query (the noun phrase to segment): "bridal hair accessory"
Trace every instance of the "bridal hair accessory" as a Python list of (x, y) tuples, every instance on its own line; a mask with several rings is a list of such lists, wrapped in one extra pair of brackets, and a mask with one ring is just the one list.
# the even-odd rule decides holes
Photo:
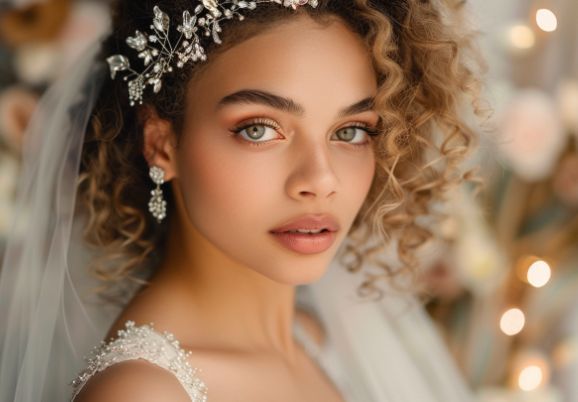
[(245, 19), (238, 10), (243, 9), (255, 9), (258, 3), (275, 3), (295, 9), (300, 6), (308, 4), (315, 8), (318, 4), (318, 0), (260, 0), (248, 1), (232, 0), (219, 2), (218, 0), (203, 0), (195, 8), (192, 14), (187, 10), (183, 11), (182, 24), (177, 26), (177, 31), (181, 33), (176, 43), (171, 43), (169, 37), (170, 17), (155, 5), (153, 9), (154, 15), (153, 22), (150, 26), (151, 32), (146, 34), (136, 30), (135, 36), (126, 38), (127, 45), (138, 52), (138, 57), (142, 59), (145, 67), (141, 73), (131, 67), (128, 58), (120, 53), (107, 58), (112, 80), (115, 79), (117, 73), (123, 71), (131, 72), (122, 79), (128, 82), (128, 86), (130, 105), (134, 106), (137, 102), (142, 105), (144, 88), (152, 85), (154, 93), (158, 93), (162, 87), (162, 77), (165, 73), (173, 71), (174, 60), (176, 59), (176, 67), (181, 68), (189, 61), (206, 61), (206, 55), (204, 49), (201, 45), (198, 31), (203, 28), (205, 36), (212, 36), (214, 43), (221, 44), (220, 34), (221, 30), (220, 21), (224, 19), (230, 19), (237, 16), (239, 20)]
[(164, 177), (165, 171), (161, 168), (153, 165), (150, 169), (149, 174), (151, 178), (156, 185), (156, 188), (151, 191), (151, 198), (148, 205), (150, 213), (156, 218), (159, 223), (166, 217), (166, 200), (163, 199), (163, 195), (162, 190), (160, 187), (164, 182)]

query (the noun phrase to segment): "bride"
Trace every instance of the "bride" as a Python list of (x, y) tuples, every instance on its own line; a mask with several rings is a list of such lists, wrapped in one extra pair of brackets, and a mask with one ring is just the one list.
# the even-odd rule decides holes
[[(3, 326), (0, 389), (0, 400), (33, 401), (134, 401), (371, 401), (388, 402), (467, 401), (471, 397), (432, 327), (407, 287), (417, 289), (415, 248), (429, 237), (427, 226), (418, 224), (448, 187), (464, 179), (458, 166), (475, 138), (457, 113), (458, 101), (478, 83), (465, 58), (470, 45), (448, 20), (456, 10), (442, 2), (411, 0), (383, 1), (298, 0), (224, 1), (119, 1), (115, 3), (113, 31), (50, 90), (31, 124), (19, 204), (22, 209), (3, 266), (0, 297)], [(396, 278), (400, 278), (406, 289), (397, 291)]]

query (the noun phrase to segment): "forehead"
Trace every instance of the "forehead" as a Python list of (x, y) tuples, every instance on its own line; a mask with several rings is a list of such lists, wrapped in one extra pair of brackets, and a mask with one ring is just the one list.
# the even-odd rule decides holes
[(201, 99), (204, 104), (216, 104), (221, 97), (233, 92), (247, 88), (256, 88), (280, 94), (297, 100), (308, 109), (319, 105), (321, 101), (326, 108), (341, 109), (342, 106), (374, 94), (376, 90), (376, 80), (369, 51), (361, 39), (355, 33), (351, 32), (343, 22), (336, 20), (327, 25), (320, 25), (306, 16), (300, 16), (253, 37), (219, 54), (210, 61), (210, 65), (191, 84), (189, 90), (189, 103), (196, 104)]

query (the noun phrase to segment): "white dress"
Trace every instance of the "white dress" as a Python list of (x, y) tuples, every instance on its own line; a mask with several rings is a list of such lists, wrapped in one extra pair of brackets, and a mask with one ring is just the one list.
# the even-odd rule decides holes
[[(321, 348), (295, 320), (293, 330), (295, 338), (337, 388), (344, 400), (348, 402), (473, 402), (475, 398), (471, 394), (434, 326), (423, 309), (415, 306), (414, 299), (393, 294), (378, 302), (359, 302), (351, 296), (351, 274), (333, 267), (327, 275), (315, 284), (297, 287), (297, 308), (303, 309), (318, 320), (325, 332), (325, 341)], [(116, 363), (129, 360), (143, 359), (172, 372), (193, 402), (210, 401), (211, 391), (203, 381), (202, 369), (191, 367), (186, 353), (171, 334), (155, 332), (151, 325), (136, 326), (128, 320), (116, 339), (103, 343), (94, 351), (86, 369), (73, 381), (73, 400), (93, 375)]]
[[(182, 349), (179, 342), (171, 333), (165, 332), (161, 333), (154, 330), (152, 324), (138, 326), (132, 321), (126, 321), (124, 329), (120, 330), (117, 337), (107, 342), (102, 342), (87, 359), (88, 365), (72, 382), (73, 390), (71, 400), (72, 402), (91, 377), (98, 373), (115, 364), (131, 360), (142, 359), (158, 366), (172, 373), (182, 386), (190, 398), (191, 402), (208, 402), (208, 388), (202, 379), (202, 369), (191, 366), (188, 360), (190, 353)], [(298, 322), (294, 321), (294, 334), (295, 338), (335, 385), (339, 389), (344, 392), (341, 388), (341, 380), (343, 373), (340, 369), (335, 352), (331, 346), (330, 342), (325, 342), (321, 348), (313, 341)]]

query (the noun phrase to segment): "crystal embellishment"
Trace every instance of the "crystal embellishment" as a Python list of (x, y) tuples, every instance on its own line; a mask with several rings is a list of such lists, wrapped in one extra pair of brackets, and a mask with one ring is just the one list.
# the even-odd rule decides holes
[(150, 177), (155, 184), (160, 185), (164, 183), (164, 170), (156, 166), (151, 167), (151, 168), (149, 173)]
[[(117, 363), (133, 360), (142, 359), (154, 364), (173, 373), (190, 397), (191, 402), (208, 402), (208, 387), (198, 375), (202, 373), (202, 369), (192, 367), (189, 363), (190, 351), (184, 351), (173, 334), (166, 332), (160, 333), (155, 330), (153, 324), (136, 326), (134, 320), (125, 322), (125, 328), (117, 332), (117, 337), (107, 342), (102, 342), (92, 350), (91, 354), (86, 358), (87, 366), (70, 384), (73, 388), (71, 402), (78, 395), (90, 379), (94, 375)], [(312, 340), (299, 322), (295, 320), (293, 330), (295, 340), (301, 344), (305, 351), (319, 366), (322, 371), (338, 386), (340, 375), (332, 369), (326, 360), (332, 356), (336, 358), (335, 352), (330, 355), (327, 343), (320, 347)]]
[(169, 36), (171, 21), (168, 15), (155, 5), (153, 9), (154, 16), (149, 33), (144, 33), (137, 30), (133, 36), (127, 38), (126, 42), (128, 46), (138, 52), (138, 58), (143, 60), (144, 69), (140, 72), (132, 68), (128, 58), (120, 53), (106, 58), (113, 80), (119, 72), (128, 71), (123, 80), (128, 82), (129, 101), (131, 106), (142, 104), (144, 91), (147, 86), (153, 86), (153, 93), (158, 93), (162, 87), (162, 75), (173, 71), (173, 67), (182, 68), (189, 62), (199, 62), (206, 61), (206, 55), (200, 41), (200, 36), (210, 37), (217, 45), (222, 43), (219, 34), (222, 30), (220, 23), (223, 19), (231, 19), (236, 17), (240, 20), (245, 19), (240, 10), (246, 9), (252, 10), (260, 3), (276, 3), (295, 10), (300, 6), (309, 5), (314, 8), (318, 6), (318, 0), (255, 0), (251, 1), (233, 0), (222, 1), (212, 0), (202, 0), (191, 13), (188, 9), (183, 11), (182, 23), (176, 27), (180, 35), (175, 44), (170, 41)]
[(160, 222), (166, 217), (166, 211), (167, 203), (165, 199), (164, 201), (162, 190), (160, 186), (164, 183), (164, 170), (156, 166), (152, 166), (150, 169), (149, 174), (151, 178), (156, 185), (156, 188), (151, 191), (151, 197), (149, 201), (148, 208), (152, 215)]
[(148, 325), (136, 326), (133, 321), (126, 321), (124, 329), (118, 331), (118, 337), (108, 342), (103, 342), (93, 350), (92, 354), (87, 358), (87, 368), (80, 373), (72, 382), (73, 392), (71, 402), (77, 396), (91, 377), (101, 371), (117, 363), (131, 360), (142, 359), (154, 364), (174, 374), (189, 396), (192, 402), (207, 402), (208, 386), (197, 376), (203, 370), (191, 367), (188, 360), (191, 353), (185, 351), (181, 348), (178, 340), (171, 334), (167, 332), (159, 333), (153, 329), (152, 324)]

